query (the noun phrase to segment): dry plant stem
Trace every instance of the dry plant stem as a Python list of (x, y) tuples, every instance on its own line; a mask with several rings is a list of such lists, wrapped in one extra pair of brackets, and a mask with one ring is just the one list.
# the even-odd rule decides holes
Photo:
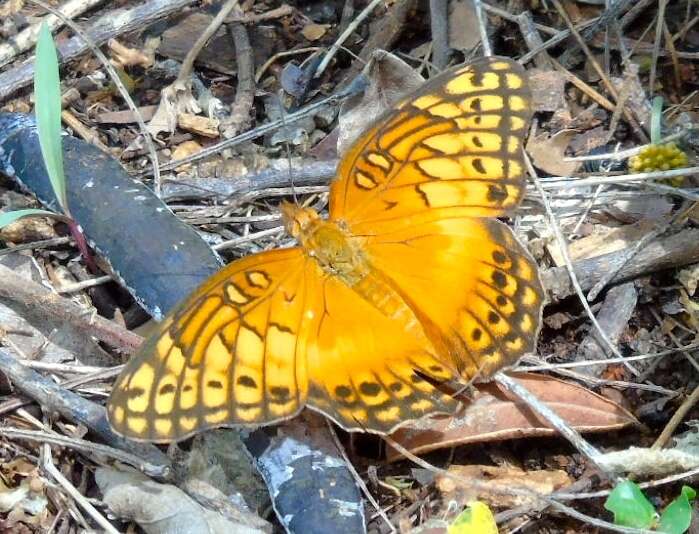
[(95, 278), (89, 279), (71, 284), (63, 286), (57, 289), (57, 292), (63, 294), (73, 293), (97, 286), (114, 280), (111, 275), (104, 275)]
[(448, 0), (430, 0), (429, 4), (432, 45), (432, 62), (438, 71), (444, 70), (448, 64), (450, 52), (449, 46), (448, 17)]
[(0, 257), (18, 252), (24, 250), (34, 250), (59, 246), (72, 243), (72, 237), (66, 236), (54, 238), (7, 246), (8, 248), (0, 250)]
[(326, 418), (325, 420), (335, 445), (338, 451), (341, 455), (344, 461), (346, 466), (352, 475), (367, 499), (375, 509), (380, 517), (384, 520), (386, 524), (389, 528), (391, 533), (397, 532), (397, 530), (379, 504), (375, 499), (362, 479), (359, 475), (348, 457), (344, 448), (341, 443), (333, 426), (329, 419)]
[[(519, 15), (515, 15), (497, 7), (481, 1), (481, 4), (484, 10), (492, 14), (518, 24), (519, 20), (519, 17), (524, 14), (530, 12), (524, 12)], [(557, 35), (561, 32), (554, 28), (537, 23), (534, 23), (534, 26), (537, 30), (550, 35)]]
[(664, 447), (670, 439), (676, 429), (684, 419), (690, 409), (694, 407), (699, 401), (699, 385), (693, 391), (690, 396), (685, 399), (681, 405), (676, 411), (661, 433), (651, 447), (651, 449), (659, 449)]
[(320, 47), (305, 47), (296, 49), (279, 52), (269, 57), (256, 71), (254, 77), (254, 81), (259, 83), (262, 77), (269, 67), (275, 63), (279, 59), (283, 57), (293, 56), (308, 53), (318, 52), (323, 49)]
[(16, 302), (27, 308), (39, 309), (45, 315), (61, 318), (86, 336), (93, 337), (113, 347), (132, 353), (142, 344), (142, 338), (111, 321), (83, 309), (79, 307), (70, 300), (53, 293), (43, 286), (18, 275), (7, 267), (0, 265), (0, 300)]
[(101, 140), (98, 133), (85, 126), (74, 114), (69, 111), (64, 109), (61, 113), (62, 122), (72, 129), (79, 137), (92, 144), (107, 154), (111, 154), (109, 149)]
[(232, 137), (240, 132), (250, 122), (252, 111), (255, 89), (255, 73), (253, 53), (247, 30), (244, 24), (240, 22), (234, 22), (229, 25), (229, 31), (233, 38), (236, 55), (237, 75), (237, 85), (235, 98), (231, 108), (231, 114), (223, 122), (224, 128), (223, 133), (226, 138)]
[[(55, 30), (61, 26), (61, 20), (53, 15), (49, 15), (37, 22), (26, 28), (0, 45), (0, 67), (2, 67), (10, 62), (15, 57), (19, 54), (28, 50), (35, 45), (41, 26), (45, 21), (51, 31)], [(72, 18), (79, 15), (105, 2), (102, 0), (69, 0), (60, 7), (61, 12), (65, 17)]]
[(661, 228), (657, 228), (645, 235), (639, 240), (634, 245), (620, 260), (617, 266), (606, 272), (594, 286), (588, 291), (587, 300), (592, 303), (604, 289), (607, 285), (611, 283), (623, 267), (644, 247), (650, 242), (656, 238), (667, 229), (667, 225), (663, 225)]
[[(544, 44), (542, 40), (532, 16), (529, 11), (525, 11), (515, 18), (521, 33), (527, 46), (530, 50), (539, 48)], [(550, 57), (546, 51), (542, 49), (542, 52), (534, 57), (534, 62), (537, 67), (546, 70), (553, 70), (553, 65)]]
[(622, 357), (622, 355), (608, 337), (599, 324), (586, 299), (579, 283), (571, 261), (566, 240), (561, 231), (546, 194), (542, 188), (535, 170), (528, 156), (524, 153), (525, 164), (544, 205), (551, 226), (564, 259), (566, 268), (568, 272), (571, 282), (586, 312), (599, 335), (600, 339), (615, 357)]
[(187, 84), (190, 78), (196, 58), (206, 44), (216, 32), (231, 12), (238, 4), (240, 0), (227, 0), (220, 9), (217, 14), (196, 41), (183, 60), (177, 77), (173, 84)]
[(46, 410), (60, 414), (68, 420), (84, 425), (110, 446), (127, 451), (142, 458), (149, 466), (150, 471), (154, 469), (163, 477), (169, 473), (170, 460), (154, 445), (142, 443), (137, 443), (117, 435), (112, 431), (106, 419), (105, 409), (101, 406), (88, 400), (73, 392), (65, 389), (23, 365), (5, 350), (0, 347), (0, 369), (17, 389), (40, 404)]
[(649, 94), (652, 96), (654, 92), (655, 81), (657, 69), (657, 65), (658, 57), (663, 35), (662, 29), (664, 25), (665, 7), (666, 9), (667, 0), (659, 0), (659, 4), (656, 22), (655, 32), (655, 36), (649, 79)]
[(547, 371), (559, 369), (566, 369), (582, 367), (588, 367), (602, 365), (607, 366), (612, 364), (653, 359), (658, 359), (686, 351), (699, 349), (699, 343), (686, 345), (656, 353), (630, 356), (619, 358), (609, 358), (590, 361), (584, 361), (550, 364), (518, 365), (510, 370), (514, 372), (524, 372)]
[(349, 37), (377, 6), (383, 2), (383, 0), (372, 0), (357, 16), (347, 27), (333, 44), (330, 49), (325, 55), (321, 61), (314, 75), (314, 78), (319, 78), (328, 66), (333, 57), (334, 57)]
[(668, 170), (611, 176), (603, 175), (595, 175), (584, 178), (577, 178), (573, 176), (567, 177), (562, 176), (549, 178), (542, 180), (541, 185), (544, 190), (559, 189), (566, 189), (579, 187), (592, 186), (603, 184), (620, 184), (645, 180), (661, 180), (695, 174), (699, 174), (699, 167), (688, 167)]
[[(147, 2), (138, 4), (130, 9), (118, 9), (101, 16), (97, 21), (87, 32), (93, 42), (101, 44), (114, 37), (145, 26), (159, 19), (181, 10), (185, 6), (194, 3), (194, 0), (151, 0)], [(0, 74), (0, 102), (20, 89), (32, 83), (34, 72), (34, 64), (32, 60)], [(60, 62), (65, 63), (90, 49), (80, 37), (73, 37), (66, 42), (57, 44)]]
[[(588, 59), (590, 63), (601, 79), (609, 94), (613, 97), (615, 101), (619, 101), (619, 95), (604, 71), (600, 66), (591, 50), (573, 24), (568, 15), (558, 0), (551, 0), (559, 14), (563, 19)], [(644, 142), (648, 142), (647, 135), (641, 127), (635, 117), (625, 107), (623, 113), (626, 118), (642, 140)]]
[(553, 507), (565, 515), (575, 518), (587, 524), (598, 526), (606, 531), (617, 532), (624, 534), (658, 534), (654, 532), (641, 529), (622, 527), (582, 514), (571, 508), (557, 501), (549, 495), (540, 495), (529, 489), (512, 487), (507, 489), (496, 487), (479, 480), (469, 479), (436, 467), (416, 456), (389, 436), (381, 436), (386, 442), (415, 464), (431, 472), (436, 473), (456, 481), (465, 486), (483, 490), (489, 493), (496, 493), (521, 496), (530, 499), (538, 500), (545, 504)]
[(97, 524), (109, 534), (120, 534), (118, 530), (101, 514), (97, 510), (54, 465), (51, 455), (51, 448), (47, 445), (42, 446), (43, 463), (43, 468), (79, 505), (84, 510), (88, 513)]
[(487, 31), (487, 20), (483, 11), (481, 0), (472, 0), (473, 2), (477, 18), (478, 18), (478, 23), (483, 51), (485, 57), (489, 57), (492, 56), (492, 48), (489, 41)]
[(335, 94), (307, 106), (294, 113), (287, 114), (283, 120), (276, 120), (239, 135), (232, 138), (207, 147), (197, 153), (182, 159), (169, 162), (161, 166), (161, 170), (165, 171), (174, 169), (182, 165), (203, 159), (220, 152), (225, 148), (229, 148), (257, 138), (291, 123), (311, 115), (316, 111), (328, 104), (333, 104), (357, 92), (360, 84), (350, 84), (343, 90)]
[(0, 435), (10, 439), (24, 440), (41, 443), (45, 443), (82, 452), (89, 456), (98, 455), (109, 457), (132, 466), (151, 477), (159, 477), (163, 475), (162, 466), (152, 465), (140, 458), (118, 449), (78, 438), (65, 436), (61, 434), (7, 427), (0, 427)]
[(224, 21), (227, 23), (237, 22), (248, 23), (257, 23), (284, 17), (291, 15), (296, 11), (291, 5), (284, 4), (276, 8), (259, 14), (251, 13), (235, 14), (229, 17)]
[[(699, 364), (691, 353), (684, 350), (680, 352), (688, 361), (694, 368), (696, 372), (699, 372)], [(662, 318), (654, 307), (649, 307), (649, 310), (654, 317), (660, 328), (662, 329), (663, 325), (663, 320)], [(669, 330), (668, 335), (676, 346), (680, 346), (681, 342), (673, 332)]]
[(515, 395), (547, 423), (550, 425), (572, 444), (579, 452), (585, 456), (592, 465), (603, 474), (606, 479), (611, 480), (611, 476), (598, 463), (598, 459), (601, 453), (581, 436), (577, 431), (572, 428), (557, 414), (547, 406), (528, 390), (518, 382), (505, 373), (499, 372), (494, 376), (494, 380)]
[(124, 100), (135, 117), (148, 149), (150, 162), (153, 168), (155, 185), (157, 194), (161, 182), (157, 156), (154, 144), (152, 138), (148, 132), (145, 122), (140, 112), (118, 74), (107, 57), (101, 51), (95, 42), (81, 29), (76, 24), (49, 5), (40, 0), (28, 0), (35, 4), (52, 13), (61, 19), (77, 36), (81, 38), (92, 51), (102, 64)]

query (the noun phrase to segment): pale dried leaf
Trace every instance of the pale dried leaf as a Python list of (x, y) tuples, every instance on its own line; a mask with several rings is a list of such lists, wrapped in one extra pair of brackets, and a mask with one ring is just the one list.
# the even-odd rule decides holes
[[(495, 383), (476, 384), (477, 393), (464, 410), (450, 416), (423, 418), (400, 429), (392, 435), (393, 439), (414, 454), (421, 454), (433, 450), (467, 444), (555, 434), (554, 430), (541, 420), (521, 401), (508, 392), (504, 391)], [(595, 432), (616, 430), (637, 422), (635, 418), (621, 406), (576, 384), (546, 376), (524, 373), (513, 373), (512, 377), (558, 414), (571, 426), (581, 432)], [(388, 461), (394, 461), (403, 457), (395, 450), (388, 446), (387, 455)]]
[(415, 90), (423, 84), (424, 80), (419, 74), (403, 61), (394, 55), (379, 49), (373, 53), (365, 70), (369, 83), (363, 94), (356, 96), (345, 101), (341, 108), (339, 118), (338, 153), (342, 155), (351, 145), (353, 141), (387, 110), (392, 108), (403, 96)]
[(574, 131), (568, 130), (559, 132), (551, 136), (546, 133), (530, 138), (527, 144), (526, 149), (536, 167), (546, 172), (555, 176), (567, 176), (573, 174), (580, 167), (580, 162), (576, 162), (564, 161), (566, 150), (573, 136), (578, 134)]

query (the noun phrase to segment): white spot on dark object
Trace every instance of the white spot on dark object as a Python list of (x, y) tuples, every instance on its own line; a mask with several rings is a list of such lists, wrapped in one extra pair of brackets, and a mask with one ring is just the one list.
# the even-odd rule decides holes
[(118, 189), (121, 187), (118, 185), (114, 185), (113, 187), (114, 189)]
[(173, 245), (173, 249), (177, 251), (178, 249), (178, 245), (174, 244)]
[(179, 244), (180, 245), (184, 246), (185, 244), (185, 242), (184, 241), (180, 241)]
[(91, 188), (94, 187), (94, 182), (92, 179), (85, 183), (85, 184), (83, 187), (83, 189), (87, 188)]
[(163, 212), (165, 209), (161, 207), (159, 207), (155, 209), (157, 210), (155, 211), (159, 212)]
[(140, 201), (144, 201), (147, 200), (147, 197), (143, 195), (138, 195), (134, 197), (134, 200)]

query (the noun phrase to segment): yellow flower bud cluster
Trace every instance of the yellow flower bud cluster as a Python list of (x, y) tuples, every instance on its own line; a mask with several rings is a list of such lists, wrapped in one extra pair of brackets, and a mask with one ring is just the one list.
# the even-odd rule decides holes
[[(687, 154), (683, 151), (674, 143), (667, 143), (660, 145), (651, 144), (645, 147), (636, 155), (629, 159), (629, 169), (633, 172), (646, 172), (663, 171), (687, 166), (688, 160)], [(674, 186), (680, 186), (684, 177), (675, 177), (666, 180)]]

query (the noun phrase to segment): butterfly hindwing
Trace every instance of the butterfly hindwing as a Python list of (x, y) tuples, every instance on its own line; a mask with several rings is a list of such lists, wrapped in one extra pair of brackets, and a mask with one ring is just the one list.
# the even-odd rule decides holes
[(319, 286), (310, 292), (315, 300), (312, 309), (321, 311), (314, 321), (313, 336), (308, 340), (307, 351), (309, 386), (308, 406), (329, 416), (345, 429), (387, 433), (404, 423), (431, 413), (451, 413), (458, 404), (455, 400), (435, 387), (431, 382), (443, 382), (454, 376), (455, 369), (436, 354), (414, 315), (398, 295), (381, 280), (368, 275), (361, 285), (352, 289), (334, 277), (317, 277)]
[(429, 336), (442, 354), (450, 354), (460, 376), (468, 379), (488, 377), (504, 366), (514, 363), (521, 355), (534, 350), (540, 324), (544, 293), (535, 262), (506, 225), (497, 220), (460, 217), (448, 218), (434, 218), (427, 214), (412, 218), (411, 226), (397, 225), (393, 230), (384, 222), (378, 234), (365, 241), (367, 253), (374, 267), (389, 277), (404, 299), (416, 312)]
[(307, 261), (300, 249), (287, 249), (262, 253), (234, 262), (210, 279), (159, 326), (158, 334), (148, 339), (138, 353), (133, 356), (115, 384), (108, 405), (109, 421), (117, 432), (132, 438), (156, 441), (179, 439), (206, 428), (230, 424), (257, 425), (287, 418), (298, 412), (306, 402), (307, 384), (304, 350), (305, 272)]
[(375, 223), (387, 220), (393, 221), (429, 211), (440, 210), (446, 216), (456, 214), (471, 217), (500, 216), (515, 208), (521, 200), (524, 190), (524, 168), (521, 155), (522, 143), (531, 115), (530, 96), (523, 68), (507, 58), (484, 58), (473, 63), (448, 70), (425, 83), (419, 90), (381, 118), (349, 149), (338, 168), (339, 179), (331, 187), (330, 218), (347, 222), (355, 233), (371, 232)]

